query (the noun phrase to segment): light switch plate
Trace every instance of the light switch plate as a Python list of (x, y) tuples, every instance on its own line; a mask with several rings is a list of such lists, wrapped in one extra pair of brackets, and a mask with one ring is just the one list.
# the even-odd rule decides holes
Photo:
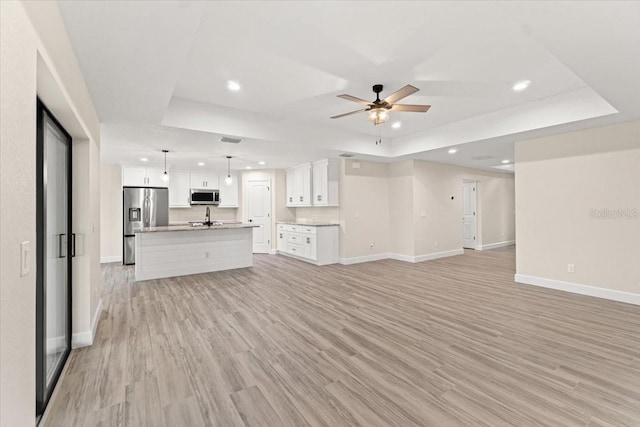
[(30, 271), (29, 259), (30, 259), (30, 241), (25, 241), (20, 244), (20, 267), (21, 265), (20, 273), (21, 277), (26, 276)]

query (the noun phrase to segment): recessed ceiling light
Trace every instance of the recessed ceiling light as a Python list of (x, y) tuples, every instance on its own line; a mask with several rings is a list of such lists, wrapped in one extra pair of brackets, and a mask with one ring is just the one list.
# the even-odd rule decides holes
[(455, 154), (457, 151), (457, 149), (451, 148), (453, 149), (449, 149), (448, 152), (450, 154)]
[(227, 88), (232, 91), (239, 91), (241, 88), (240, 84), (238, 82), (229, 80), (227, 83)]
[(502, 160), (503, 165), (504, 164), (507, 164), (511, 161), (507, 160)]
[(203, 166), (206, 164), (203, 162), (198, 162), (198, 166)]
[(246, 166), (245, 169), (249, 169), (248, 170), (253, 168), (250, 166)]
[(267, 163), (264, 161), (259, 161), (258, 164), (260, 165), (264, 165)]
[(401, 122), (397, 121), (393, 123), (392, 126), (393, 129), (399, 129), (401, 126), (402, 125)]
[(529, 80), (524, 80), (515, 83), (512, 88), (514, 91), (519, 92), (523, 91), (527, 89), (531, 83), (531, 81)]
[(145, 162), (149, 161), (148, 160), (148, 158), (140, 158), (140, 161)]

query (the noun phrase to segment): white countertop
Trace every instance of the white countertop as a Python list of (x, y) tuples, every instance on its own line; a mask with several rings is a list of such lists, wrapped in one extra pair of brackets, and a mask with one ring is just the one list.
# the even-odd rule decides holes
[(181, 231), (202, 231), (215, 230), (230, 229), (253, 228), (258, 226), (253, 224), (237, 223), (223, 223), (223, 224), (207, 226), (205, 225), (196, 226), (188, 225), (175, 225), (151, 227), (145, 227), (133, 230), (136, 233), (170, 232)]
[(339, 226), (339, 224), (337, 223), (322, 222), (308, 221), (277, 221), (277, 224), (295, 225), (302, 226), (313, 226), (317, 227), (330, 226)]

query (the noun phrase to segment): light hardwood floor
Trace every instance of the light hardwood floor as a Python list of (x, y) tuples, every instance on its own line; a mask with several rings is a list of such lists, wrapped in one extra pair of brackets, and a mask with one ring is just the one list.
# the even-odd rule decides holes
[(640, 426), (640, 307), (533, 287), (514, 284), (514, 248), (504, 248), (414, 264), (388, 260), (355, 265), (318, 267), (281, 256), (256, 255), (254, 268), (134, 283), (132, 268), (111, 264), (103, 268), (105, 308), (94, 345), (72, 352), (66, 373), (48, 410), (45, 426), (387, 426)]

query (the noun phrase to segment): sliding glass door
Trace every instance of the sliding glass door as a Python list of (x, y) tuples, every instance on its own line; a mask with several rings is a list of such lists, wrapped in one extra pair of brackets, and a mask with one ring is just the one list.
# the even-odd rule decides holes
[(42, 103), (38, 99), (37, 108), (37, 250), (36, 329), (36, 416), (42, 415), (71, 349), (71, 260), (74, 250), (74, 240), (71, 231), (71, 137), (59, 124)]

